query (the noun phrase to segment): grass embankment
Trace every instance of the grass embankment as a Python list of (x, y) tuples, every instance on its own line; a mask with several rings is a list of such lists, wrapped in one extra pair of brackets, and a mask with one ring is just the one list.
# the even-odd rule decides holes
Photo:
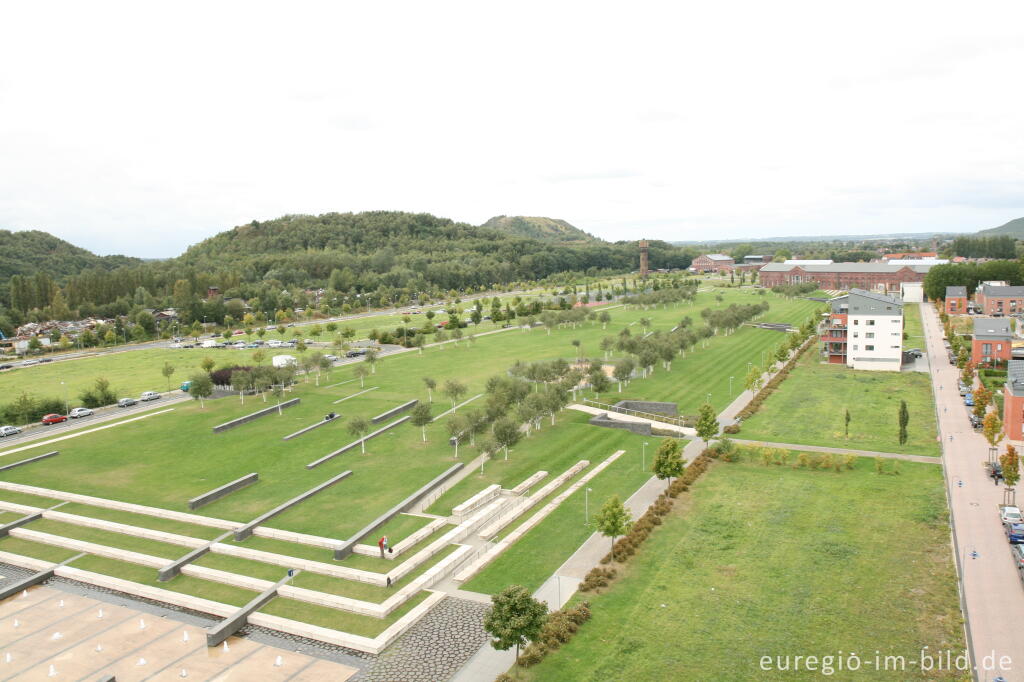
[[(854, 371), (843, 365), (821, 363), (819, 354), (812, 348), (805, 353), (791, 373), (753, 416), (743, 422), (739, 438), (744, 439), (889, 452), (938, 456), (937, 430), (929, 373)], [(898, 412), (901, 400), (907, 401), (909, 416), (907, 443), (898, 443)], [(845, 410), (850, 412), (849, 436), (845, 435)]]
[[(833, 472), (745, 463), (719, 463), (683, 498), (604, 594), (575, 596), (591, 600), (593, 616), (569, 643), (522, 676), (532, 680), (818, 679), (821, 673), (770, 672), (759, 668), (761, 656), (858, 654), (863, 662), (878, 652), (919, 660), (921, 649), (962, 651), (964, 642), (950, 548), (941, 470), (935, 465), (902, 463), (900, 475), (876, 475), (871, 461), (862, 459), (853, 471)], [(957, 675), (923, 674), (911, 667), (891, 675), (891, 679), (961, 679)], [(861, 673), (837, 673), (836, 679), (858, 679)]]

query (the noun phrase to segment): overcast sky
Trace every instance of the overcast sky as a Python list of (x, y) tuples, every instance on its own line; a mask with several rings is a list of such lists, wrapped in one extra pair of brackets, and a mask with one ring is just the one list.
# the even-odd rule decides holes
[(477, 224), (497, 214), (555, 216), (607, 239), (697, 239), (981, 229), (1024, 215), (1024, 2), (663, 2), (420, 2), (240, 3), (7, 2), (0, 16), (0, 229), (41, 229), (98, 252), (164, 258), (231, 226), (286, 214), (387, 209), (427, 212)]

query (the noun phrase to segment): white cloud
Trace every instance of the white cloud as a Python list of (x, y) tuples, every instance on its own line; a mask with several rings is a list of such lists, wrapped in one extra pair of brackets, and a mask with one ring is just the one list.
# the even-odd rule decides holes
[(477, 224), (496, 214), (551, 215), (607, 238), (696, 239), (804, 234), (980, 229), (1024, 214), (1024, 142), (1019, 123), (1024, 94), (1018, 84), (1024, 63), (1024, 6), (1000, 1), (968, 8), (961, 4), (912, 1), (899, 3), (514, 3), (304, 3), (298, 6), (254, 3), (22, 3), (6, 7), (0, 37), (0, 228), (43, 229), (100, 252), (164, 257), (229, 226), (288, 213), (388, 209), (426, 211)]

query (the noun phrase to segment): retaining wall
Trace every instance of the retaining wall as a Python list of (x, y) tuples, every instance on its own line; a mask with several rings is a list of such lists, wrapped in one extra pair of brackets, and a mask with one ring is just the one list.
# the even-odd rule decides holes
[(377, 423), (411, 408), (419, 402), (418, 399), (414, 399), (378, 415), (371, 419), (372, 423)]
[[(431, 535), (448, 522), (444, 519), (436, 519), (394, 545), (390, 548), (390, 552), (385, 553), (385, 559), (392, 560), (398, 558), (406, 551)], [(368, 556), (379, 557), (379, 547), (375, 545), (357, 544), (353, 546), (353, 553)]]
[(639, 435), (652, 436), (652, 425), (648, 422), (620, 421), (611, 418), (608, 413), (604, 413), (594, 416), (588, 420), (588, 424), (609, 428), (624, 429)]
[(242, 526), (234, 531), (236, 541), (242, 541), (250, 536), (254, 527), (279, 514), (333, 485), (352, 474), (352, 470), (347, 470), (308, 490), (278, 506), (262, 514), (255, 519)]
[(336, 415), (329, 419), (325, 417), (319, 421), (311, 425), (283, 437), (285, 441), (290, 440), (308, 432), (340, 419), (341, 415)]
[(227, 495), (257, 482), (258, 480), (258, 473), (253, 472), (201, 495), (193, 498), (188, 501), (189, 510), (193, 510), (211, 503)]
[(262, 409), (245, 416), (224, 423), (213, 427), (213, 433), (219, 433), (231, 429), (272, 413), (282, 409), (296, 405), (300, 402), (301, 398), (294, 398), (276, 405)]
[(54, 451), (28, 458), (11, 464), (0, 466), (0, 471), (4, 471), (8, 470), (58, 455), (61, 451)]
[(411, 508), (423, 497), (429, 494), (434, 488), (443, 483), (464, 467), (464, 463), (457, 463), (383, 514), (379, 516), (347, 540), (334, 551), (334, 560), (340, 560), (351, 553), (353, 546), (376, 528), (382, 525), (398, 514)]
[(357, 446), (362, 442), (365, 442), (407, 421), (411, 417), (407, 415), (373, 432), (362, 438), (352, 442), (306, 465), (306, 469), (311, 469)]
[(514, 496), (518, 496), (522, 495), (534, 485), (547, 476), (549, 472), (541, 470), (532, 475), (516, 486), (510, 491)]
[(669, 416), (678, 416), (678, 408), (677, 403), (667, 402), (632, 400), (623, 400), (613, 404), (614, 407), (641, 412), (645, 412)]
[(150, 516), (221, 529), (232, 530), (243, 524), (237, 522), (180, 512), (91, 496), (8, 482), (0, 480), (0, 490), (8, 490), (57, 499), (67, 502), (72, 502), (146, 515)]

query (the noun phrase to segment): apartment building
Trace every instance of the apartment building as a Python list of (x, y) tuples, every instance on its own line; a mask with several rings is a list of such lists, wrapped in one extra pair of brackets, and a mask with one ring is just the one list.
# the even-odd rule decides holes
[(1008, 286), (1001, 282), (982, 282), (975, 293), (975, 303), (981, 314), (997, 317), (1019, 313), (1024, 313), (1024, 286)]
[(977, 365), (991, 365), (1002, 364), (1009, 361), (1011, 357), (1013, 336), (1010, 321), (1004, 318), (975, 318), (972, 343), (971, 361)]
[(944, 301), (944, 312), (949, 315), (956, 314), (968, 314), (968, 298), (966, 286), (947, 286)]
[(902, 363), (903, 337), (903, 305), (901, 299), (860, 289), (853, 289), (847, 294), (830, 300), (831, 309), (821, 332), (824, 354), (830, 363), (845, 364), (853, 369), (899, 371)]

